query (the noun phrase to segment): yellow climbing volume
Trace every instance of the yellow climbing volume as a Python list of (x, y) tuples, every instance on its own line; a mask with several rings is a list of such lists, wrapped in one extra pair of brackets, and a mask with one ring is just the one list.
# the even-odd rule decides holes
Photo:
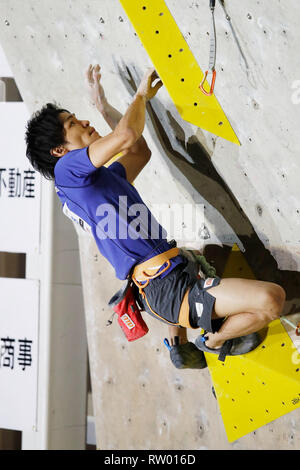
[[(244, 355), (236, 356), (227, 356), (225, 362), (220, 362), (215, 354), (205, 353), (208, 366), (213, 382), (223, 421), (229, 442), (234, 441), (264, 425), (300, 407), (300, 355), (290, 337), (282, 325), (280, 320), (275, 320), (269, 324), (267, 332), (263, 341), (256, 349)], [(255, 277), (249, 265), (236, 245), (234, 245), (222, 277), (242, 277), (254, 279)]]
[[(239, 145), (240, 143), (217, 99), (214, 95), (208, 96), (202, 93), (199, 87), (204, 75), (168, 8), (163, 0), (119, 0), (149, 55), (156, 70), (182, 118), (214, 134)], [(206, 84), (205, 89), (210, 87)]]

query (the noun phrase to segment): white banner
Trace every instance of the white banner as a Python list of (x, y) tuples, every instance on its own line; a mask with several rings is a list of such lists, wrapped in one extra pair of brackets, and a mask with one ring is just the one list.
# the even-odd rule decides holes
[(0, 278), (1, 309), (0, 314), (0, 428), (19, 430), (32, 430), (36, 426), (37, 414), (37, 391), (38, 369), (38, 329), (39, 307), (39, 281), (35, 280)]
[(1, 220), (0, 243), (0, 251), (29, 253), (30, 252), (38, 252), (40, 240), (40, 192), (41, 178), (40, 174), (33, 169), (26, 157), (26, 147), (24, 139), (26, 122), (29, 118), (29, 114), (23, 102), (2, 102), (0, 105), (0, 128), (1, 148), (0, 171), (0, 206)]

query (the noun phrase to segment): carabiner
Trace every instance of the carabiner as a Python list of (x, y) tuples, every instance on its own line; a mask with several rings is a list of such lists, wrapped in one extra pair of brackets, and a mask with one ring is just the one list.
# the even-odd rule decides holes
[(200, 85), (199, 86), (200, 90), (207, 96), (211, 96), (213, 94), (214, 90), (215, 83), (216, 79), (216, 70), (213, 70), (212, 73), (212, 79), (210, 87), (210, 91), (208, 92), (205, 90), (203, 86), (209, 72), (207, 70), (205, 73), (202, 81)]
[[(209, 62), (208, 69), (205, 73), (202, 81), (199, 87), (202, 92), (207, 96), (213, 95), (216, 78), (215, 61), (216, 63), (216, 32), (214, 14), (215, 4), (215, 0), (210, 0), (211, 20), (211, 28), (210, 43)], [(206, 81), (208, 73), (212, 72), (212, 79), (210, 87), (210, 91), (208, 93), (204, 88), (204, 82)]]

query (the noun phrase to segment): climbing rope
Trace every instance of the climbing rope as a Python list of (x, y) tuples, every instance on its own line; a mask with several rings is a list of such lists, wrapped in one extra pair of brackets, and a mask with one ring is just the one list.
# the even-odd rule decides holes
[(219, 0), (219, 2), (224, 12), (226, 19), (227, 20), (234, 38), (240, 53), (245, 65), (247, 71), (249, 70), (249, 66), (246, 58), (242, 50), (239, 40), (231, 22), (231, 18), (228, 14), (227, 9), (226, 11), (224, 0)]

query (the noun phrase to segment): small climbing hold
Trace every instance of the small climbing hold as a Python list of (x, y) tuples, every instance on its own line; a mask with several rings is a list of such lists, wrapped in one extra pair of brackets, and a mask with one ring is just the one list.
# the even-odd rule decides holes
[(261, 207), (262, 206), (257, 205), (257, 207), (256, 208), (259, 215), (260, 217), (262, 215), (263, 211)]

